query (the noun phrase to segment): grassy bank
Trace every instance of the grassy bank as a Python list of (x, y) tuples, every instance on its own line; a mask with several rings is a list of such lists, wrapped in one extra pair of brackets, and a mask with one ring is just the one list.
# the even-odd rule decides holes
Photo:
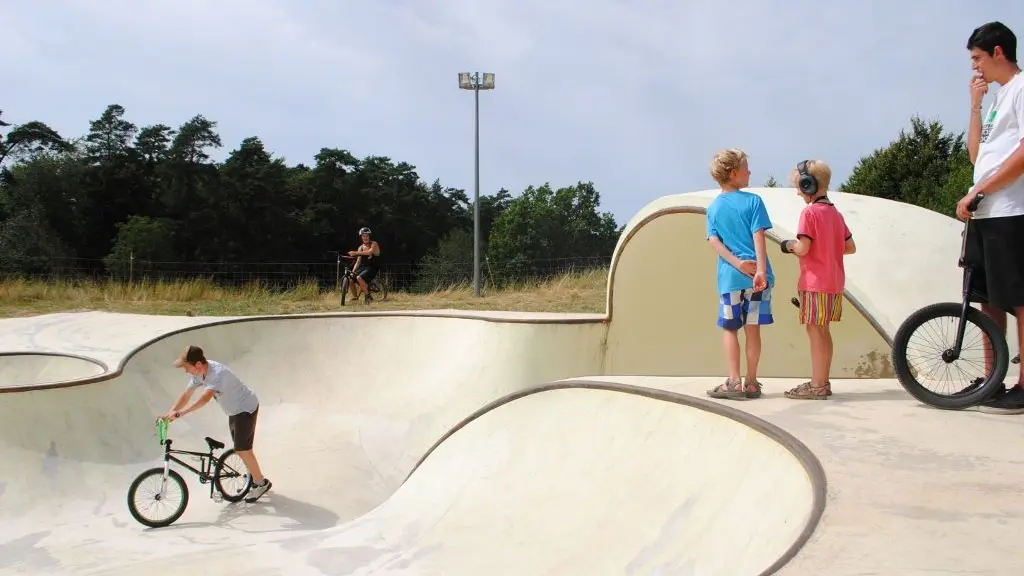
[(242, 315), (345, 311), (431, 309), (451, 308), (551, 312), (576, 312), (603, 313), (605, 308), (606, 270), (577, 274), (569, 274), (537, 284), (529, 283), (497, 290), (484, 290), (481, 298), (474, 298), (471, 285), (458, 285), (434, 292), (419, 294), (399, 292), (389, 294), (387, 301), (376, 301), (368, 305), (349, 302), (341, 308), (337, 291), (322, 291), (312, 282), (287, 291), (273, 291), (257, 283), (238, 288), (224, 288), (204, 280), (158, 283), (49, 282), (28, 280), (0, 281), (0, 317), (28, 316), (47, 313), (96, 310), (145, 314), (180, 315)]

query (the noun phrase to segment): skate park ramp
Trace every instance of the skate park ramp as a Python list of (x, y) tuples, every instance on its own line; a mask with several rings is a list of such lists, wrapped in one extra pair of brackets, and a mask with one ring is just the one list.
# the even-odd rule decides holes
[(10, 388), (84, 379), (102, 374), (108, 371), (107, 366), (101, 362), (81, 356), (38, 352), (16, 353), (0, 353), (0, 388)]
[[(823, 504), (824, 482), (810, 455), (782, 431), (705, 401), (623, 385), (618, 389), (543, 389), (517, 399), (529, 385), (599, 370), (600, 322), (488, 322), (467, 318), (407, 316), (233, 320), (186, 328), (146, 344), (128, 357), (118, 377), (84, 384), (7, 393), (0, 404), (0, 442), (6, 470), (0, 496), (0, 574), (134, 574), (147, 569), (207, 568), (218, 573), (359, 574), (417, 574), (544, 573), (579, 564), (603, 571), (637, 573), (712, 573), (727, 560), (763, 570), (796, 550), (812, 529)], [(199, 343), (235, 369), (259, 391), (262, 405), (257, 443), (261, 464), (276, 485), (263, 503), (230, 505), (209, 500), (207, 487), (185, 472), (191, 495), (185, 515), (171, 527), (146, 530), (128, 515), (125, 493), (134, 476), (157, 463), (160, 451), (153, 433), (153, 416), (168, 409), (187, 379), (169, 365), (186, 343)], [(213, 405), (170, 425), (176, 448), (201, 449), (204, 434), (226, 439), (225, 418)], [(757, 509), (758, 522), (743, 521), (744, 534), (753, 538), (740, 560), (718, 530)], [(610, 551), (601, 569), (591, 553), (598, 547)], [(117, 334), (116, 319), (131, 315), (106, 315), (104, 325)], [(478, 355), (452, 353), (473, 345)]]
[[(628, 223), (612, 259), (606, 314), (584, 315), (441, 311), (210, 319), (83, 313), (1, 321), (0, 352), (42, 350), (90, 357), (113, 368), (90, 378), (0, 389), (0, 574), (135, 574), (153, 568), (195, 569), (234, 574), (556, 574), (764, 574), (799, 548), (823, 507), (824, 480), (812, 473), (814, 459), (766, 430), (693, 397), (654, 398), (639, 387), (614, 382), (615, 390), (535, 388), (568, 378), (670, 376), (722, 378), (720, 332), (715, 325), (714, 255), (704, 239), (704, 211), (715, 193), (706, 191), (659, 198)], [(184, 472), (192, 496), (184, 516), (172, 527), (148, 531), (129, 517), (124, 496), (132, 478), (159, 460), (152, 418), (168, 409), (187, 381), (171, 364), (186, 344), (197, 344), (239, 372), (262, 398), (256, 450), (274, 488), (264, 502), (230, 505), (208, 499), (208, 487)], [(849, 306), (836, 332), (836, 378), (891, 378), (887, 342), (902, 317), (923, 304), (959, 298), (959, 223), (912, 206), (837, 193), (833, 199), (849, 220), (861, 250), (847, 260)], [(764, 330), (763, 377), (805, 378), (810, 365), (804, 332), (787, 300), (795, 293), (796, 261), (778, 252), (777, 240), (791, 237), (802, 202), (792, 189), (758, 189), (777, 227), (770, 233), (769, 254), (777, 273), (776, 324)], [(175, 448), (202, 449), (205, 434), (227, 441), (225, 417), (213, 404), (171, 425)], [(741, 504), (748, 513), (741, 524), (729, 525)], [(731, 560), (743, 566), (719, 564), (724, 550), (731, 550)], [(740, 424), (760, 431), (740, 433)]]
[[(707, 243), (705, 210), (720, 192), (716, 190), (704, 190), (660, 197), (643, 208), (625, 225), (611, 262), (607, 314), (610, 319), (604, 373), (623, 375), (719, 377), (722, 370), (720, 330), (716, 326), (717, 313), (715, 281), (716, 252)], [(935, 302), (959, 302), (963, 272), (957, 267), (963, 224), (957, 220), (917, 206), (869, 196), (829, 191), (829, 197), (843, 214), (859, 248), (845, 259), (847, 283), (842, 321), (831, 328), (837, 345), (831, 371), (834, 378), (893, 379), (890, 341), (900, 324), (916, 309)], [(775, 323), (765, 328), (759, 373), (765, 377), (805, 378), (810, 361), (806, 332), (789, 300), (797, 294), (798, 262), (794, 256), (781, 254), (779, 240), (793, 238), (804, 202), (794, 188), (748, 188), (763, 199), (774, 227), (768, 233), (767, 254), (777, 277), (772, 296)], [(1011, 356), (1017, 353), (1017, 342), (1011, 342)], [(1014, 333), (1015, 321), (1010, 318), (1008, 331)]]

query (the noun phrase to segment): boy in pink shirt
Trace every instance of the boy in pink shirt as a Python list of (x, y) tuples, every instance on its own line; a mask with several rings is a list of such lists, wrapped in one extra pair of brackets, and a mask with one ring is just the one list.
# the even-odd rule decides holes
[(807, 205), (801, 213), (797, 227), (797, 239), (782, 241), (781, 246), (783, 253), (792, 253), (800, 259), (800, 274), (798, 282), (800, 324), (805, 324), (809, 340), (812, 364), (812, 379), (784, 393), (787, 398), (825, 400), (831, 393), (829, 376), (833, 352), (833, 343), (829, 324), (841, 321), (843, 295), (845, 287), (844, 255), (855, 253), (856, 245), (843, 216), (826, 196), (831, 177), (831, 170), (823, 161), (806, 160), (799, 163), (790, 178), (799, 195)]

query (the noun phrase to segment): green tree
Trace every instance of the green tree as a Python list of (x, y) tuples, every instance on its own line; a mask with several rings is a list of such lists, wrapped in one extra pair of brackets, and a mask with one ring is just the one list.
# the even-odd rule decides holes
[(494, 223), (488, 242), (488, 265), (499, 281), (526, 276), (546, 276), (564, 271), (578, 262), (609, 258), (617, 241), (619, 231), (611, 213), (598, 213), (600, 195), (591, 182), (579, 182), (575, 185), (554, 190), (547, 183), (539, 187), (529, 186), (520, 197), (514, 198)]
[(941, 123), (937, 121), (926, 122), (915, 115), (911, 120), (910, 130), (901, 130), (899, 136), (886, 147), (877, 149), (869, 155), (862, 157), (847, 180), (839, 187), (841, 191), (884, 198), (911, 204), (952, 216), (955, 210), (955, 203), (966, 191), (971, 182), (970, 175), (973, 169), (967, 152), (963, 133), (955, 134), (945, 132)]
[(166, 219), (155, 219), (144, 216), (132, 216), (125, 222), (117, 223), (117, 235), (112, 251), (103, 259), (108, 270), (123, 278), (131, 277), (136, 280), (143, 278), (151, 268), (151, 262), (167, 262), (175, 260), (174, 245), (174, 223)]

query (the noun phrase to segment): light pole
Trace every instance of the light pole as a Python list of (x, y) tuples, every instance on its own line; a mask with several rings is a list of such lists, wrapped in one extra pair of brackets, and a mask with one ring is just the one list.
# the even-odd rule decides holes
[(479, 199), (480, 186), (479, 167), (479, 91), (484, 90), (492, 90), (495, 86), (495, 77), (494, 73), (466, 72), (459, 72), (459, 89), (474, 91), (475, 107), (475, 141), (474, 146), (475, 158), (474, 162), (475, 174), (474, 207), (474, 237), (473, 288), (474, 296), (480, 297), (480, 222)]

